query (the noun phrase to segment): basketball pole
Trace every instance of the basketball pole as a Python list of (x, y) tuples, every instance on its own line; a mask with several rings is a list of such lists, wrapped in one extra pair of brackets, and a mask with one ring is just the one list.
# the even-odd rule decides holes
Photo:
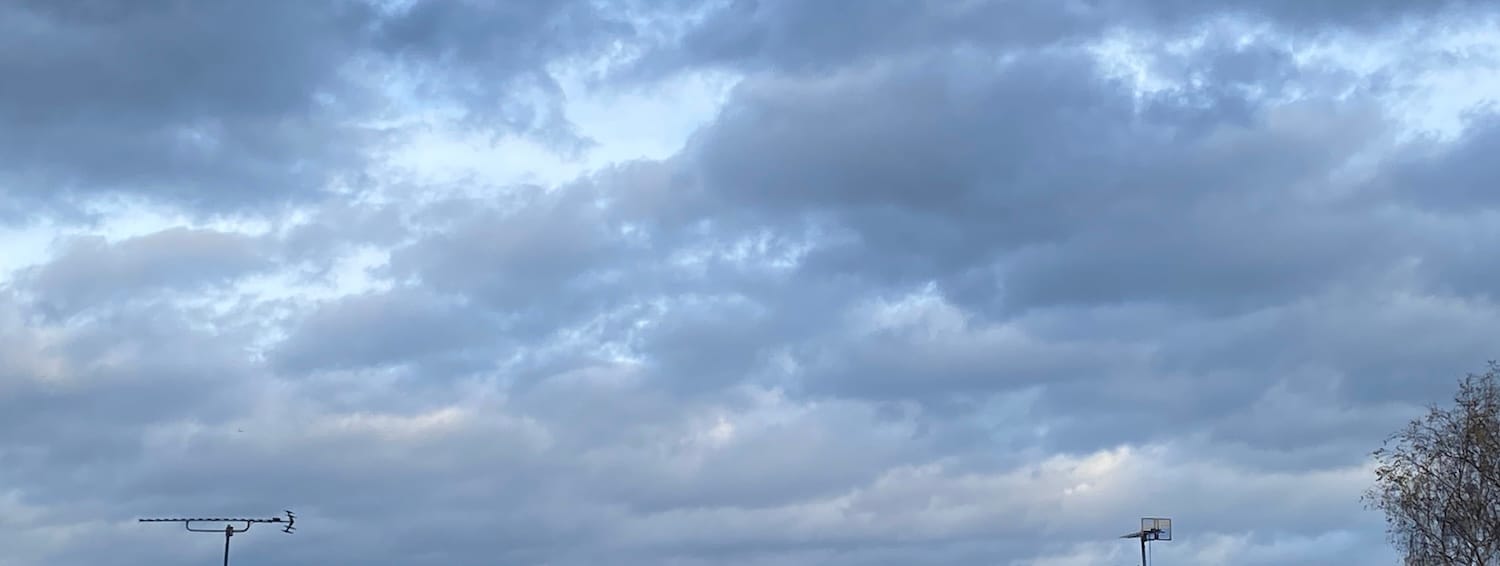
[(1141, 518), (1141, 530), (1124, 535), (1119, 538), (1139, 538), (1141, 553), (1141, 566), (1149, 566), (1149, 542), (1165, 540), (1172, 541), (1170, 519), (1162, 518)]
[(1142, 566), (1149, 566), (1147, 562), (1147, 533), (1143, 531), (1140, 536), (1141, 562)]

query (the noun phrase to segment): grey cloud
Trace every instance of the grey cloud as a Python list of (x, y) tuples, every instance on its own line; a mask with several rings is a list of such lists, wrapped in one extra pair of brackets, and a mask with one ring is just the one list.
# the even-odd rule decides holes
[(1085, 8), (1082, 15), (1048, 2), (976, 2), (936, 5), (881, 0), (854, 4), (810, 4), (777, 0), (737, 0), (722, 2), (669, 48), (648, 53), (637, 72), (654, 73), (681, 67), (692, 68), (703, 65), (742, 65), (755, 69), (775, 69), (779, 71), (819, 71), (849, 63), (933, 48), (937, 45), (974, 44), (989, 46), (1040, 43), (1096, 26), (1099, 12)]
[(461, 198), (433, 203), (412, 215), (421, 237), (393, 250), (389, 272), (395, 277), (414, 279), (435, 290), (465, 296), (501, 314), (516, 331), (549, 332), (572, 325), (582, 317), (630, 306), (669, 290), (684, 291), (683, 278), (671, 273), (672, 254), (696, 240), (710, 240), (709, 233), (699, 228), (708, 209), (691, 178), (667, 164), (626, 164), (554, 190), (531, 187), (500, 188), (487, 198)]
[(164, 423), (221, 423), (244, 413), (236, 398), (252, 390), (250, 358), (237, 346), (244, 337), (233, 332), (209, 332), (197, 327), (183, 312), (161, 305), (135, 309), (120, 309), (80, 325), (38, 325), (12, 304), (7, 304), (3, 336), (20, 351), (7, 352), (9, 370), (0, 379), (0, 419), (4, 425), (0, 440), (0, 457), (6, 461), (11, 481), (47, 489), (27, 489), (27, 502), (38, 505), (99, 502), (119, 483), (113, 465), (139, 452), (148, 429)]
[(1434, 225), (1431, 230), (1424, 230), (1427, 249), (1418, 260), (1421, 268), (1419, 274), (1424, 289), (1433, 294), (1464, 297), (1477, 302), (1493, 301), (1500, 297), (1500, 291), (1492, 284), (1500, 274), (1500, 259), (1490, 252), (1500, 246), (1500, 240), (1490, 227), (1494, 225), (1492, 209), (1480, 208), (1461, 213), (1430, 216), (1421, 221), (1412, 222)]
[(277, 236), (278, 258), (283, 262), (309, 266), (317, 272), (320, 267), (326, 270), (339, 255), (362, 248), (389, 247), (397, 245), (409, 237), (410, 224), (405, 216), (405, 207), (394, 204), (377, 204), (333, 200), (323, 203), (311, 212), (307, 220), (285, 228), (284, 234)]
[[(65, 209), (83, 199), (102, 195), (139, 197), (196, 211), (274, 210), (328, 196), (340, 181), (356, 186), (370, 152), (399, 132), (371, 127), (371, 121), (401, 109), (402, 99), (391, 94), (415, 84), (418, 98), (432, 104), (451, 99), (475, 113), (471, 126), (494, 132), (540, 128), (565, 132), (567, 125), (558, 115), (537, 115), (559, 94), (545, 66), (557, 59), (581, 54), (632, 34), (631, 24), (583, 2), (462, 3), (421, 1), (395, 11), (357, 0), (320, 3), (275, 0), (267, 2), (96, 2), (63, 5), (41, 2), (10, 3), (0, 18), (8, 45), (0, 65), (10, 87), (0, 97), (0, 117), (8, 126), (0, 137), (0, 155), (9, 165), (4, 175), (7, 217), (24, 218), (46, 209)], [(541, 87), (541, 109), (516, 90), (526, 80)]]
[(939, 4), (881, 1), (861, 2), (855, 5), (808, 3), (785, 0), (728, 0), (719, 2), (676, 40), (649, 51), (630, 72), (650, 76), (706, 66), (718, 66), (789, 73), (817, 73), (887, 58), (952, 49), (1006, 50), (1081, 43), (1115, 30), (1152, 33), (1192, 30), (1223, 18), (1259, 20), (1312, 36), (1326, 31), (1382, 29), (1439, 16), (1470, 12), (1493, 13), (1492, 5), (1464, 0), (1433, 2), (1339, 0), (1322, 2), (1233, 0), (1109, 0), (1089, 2), (1059, 2), (1044, 0), (992, 0)]
[[(1047, 150), (1020, 142), (1025, 139), (1039, 146), (1047, 140), (1072, 140), (1070, 132), (1053, 130), (1062, 125), (1107, 131), (1108, 125), (1128, 120), (1132, 109), (1121, 84), (1112, 88), (1096, 75), (1093, 61), (1079, 53), (1056, 57), (1038, 56), (999, 66), (985, 58), (934, 57), (877, 65), (824, 77), (751, 79), (741, 84), (717, 121), (697, 136), (691, 150), (707, 184), (732, 199), (771, 206), (821, 206), (878, 212), (881, 205), (909, 207), (915, 212), (949, 212), (975, 202), (979, 175), (1018, 173), (1024, 167), (1066, 164), (1047, 156)], [(814, 120), (821, 127), (807, 128)]]
[(1489, 210), (1500, 207), (1500, 197), (1493, 189), (1491, 182), (1500, 170), (1489, 157), (1500, 147), (1500, 116), (1491, 107), (1473, 110), (1459, 140), (1443, 140), (1420, 139), (1408, 145), (1409, 151), (1386, 185), (1396, 195), (1431, 210), (1448, 213)]
[[(1151, 99), (1152, 110), (1142, 117), (1127, 86), (1100, 81), (1091, 63), (1079, 58), (1042, 56), (992, 70), (982, 60), (926, 59), (842, 73), (826, 78), (769, 80), (744, 86), (717, 122), (698, 136), (692, 150), (705, 181), (731, 203), (785, 218), (808, 218), (839, 238), (812, 249), (802, 268), (863, 276), (887, 284), (920, 284), (929, 278), (966, 299), (1008, 311), (1075, 301), (1196, 300), (1207, 304), (1293, 296), (1313, 286), (1378, 267), (1389, 252), (1371, 241), (1382, 236), (1378, 214), (1356, 203), (1334, 203), (1312, 213), (1300, 188), (1359, 152), (1381, 127), (1383, 117), (1358, 106), (1330, 113), (1331, 100), (1278, 104), (1241, 99), (1254, 110), (1248, 118), (1202, 113), (1190, 93), (1168, 92)], [(1276, 233), (1283, 253), (1269, 254), (1260, 230)], [(1227, 93), (1217, 92), (1208, 108), (1217, 113)], [(1271, 80), (1285, 80), (1286, 67), (1275, 64)], [(1078, 247), (1078, 266), (1062, 263)]]
[(641, 323), (627, 334), (630, 350), (648, 358), (643, 369), (656, 385), (677, 393), (692, 394), (713, 393), (738, 384), (749, 383), (798, 391), (803, 385), (781, 367), (785, 354), (828, 340), (825, 334), (843, 307), (862, 299), (862, 287), (834, 282), (822, 283), (757, 272), (755, 267), (744, 266), (711, 273), (701, 280), (687, 277), (652, 301), (660, 307), (640, 317)]
[[(658, 443), (686, 430), (652, 427), (650, 420), (617, 422), (613, 426), (642, 434), (622, 445), (601, 445), (593, 438), (586, 452), (557, 440), (580, 419), (550, 415), (539, 420), (515, 414), (508, 403), (476, 402), (452, 424), (422, 418), (423, 410), (392, 417), (367, 413), (321, 416), (317, 400), (283, 389), (283, 393), (245, 400), (249, 418), (196, 430), (189, 429), (142, 446), (142, 454), (115, 454), (107, 468), (115, 480), (94, 486), (92, 493), (117, 495), (106, 508), (85, 508), (76, 497), (58, 502), (52, 521), (69, 521), (88, 511), (111, 517), (155, 510), (174, 514), (187, 502), (199, 509), (245, 509), (272, 502), (299, 506), (309, 526), (289, 541), (251, 543), (242, 551), (293, 563), (315, 563), (354, 549), (377, 552), (390, 564), (442, 555), (464, 560), (477, 553), (513, 553), (517, 559), (585, 562), (587, 557), (570, 558), (609, 541), (641, 511), (628, 512), (620, 506), (660, 500), (717, 505), (727, 497), (747, 505), (763, 505), (767, 498), (796, 498), (810, 487), (797, 479), (799, 470), (824, 478), (824, 489), (835, 490), (873, 469), (859, 464), (897, 449), (874, 436), (851, 442), (845, 427), (860, 427), (860, 410), (830, 421), (827, 414), (808, 414), (810, 420), (773, 427), (720, 448), (708, 447), (707, 467), (657, 483), (651, 454)], [(680, 544), (646, 549), (626, 537), (614, 555), (627, 563), (645, 563), (654, 551), (683, 557)], [(639, 478), (640, 492), (623, 483), (603, 490), (592, 473), (623, 464), (649, 474), (643, 478), (616, 467), (614, 477)], [(776, 466), (764, 457), (791, 441), (807, 446), (794, 467)], [(67, 482), (24, 476), (38, 502), (60, 494)], [(189, 541), (177, 541), (138, 551), (169, 563), (192, 562), (186, 555), (170, 559), (162, 554)], [(830, 450), (843, 451), (851, 458), (836, 467), (823, 460)], [(74, 472), (84, 477), (105, 471), (101, 463)], [(685, 447), (674, 461), (691, 463), (694, 447)], [(623, 392), (599, 408), (630, 400), (634, 393)], [(582, 383), (564, 393), (586, 393), (591, 387)], [(395, 504), (415, 513), (387, 513)], [(771, 475), (755, 473), (747, 465), (759, 465)], [(144, 535), (113, 532), (100, 538)], [(431, 426), (425, 433), (404, 427)], [(577, 549), (579, 540), (595, 541)]]
[[(418, 1), (382, 23), (374, 42), (380, 51), (390, 54), (399, 65), (416, 67), (417, 92), (458, 103), (469, 114), (468, 125), (492, 131), (498, 124), (521, 130), (537, 129), (562, 149), (587, 142), (577, 137), (556, 105), (562, 92), (545, 67), (558, 58), (584, 56), (607, 48), (615, 41), (630, 41), (636, 33), (634, 23), (616, 10), (601, 9), (601, 4), (571, 0), (563, 1), (531, 0), (488, 2), (463, 0), (458, 2)], [(540, 106), (520, 102), (511, 90), (536, 90), (549, 99)]]
[(1189, 0), (1147, 1), (1125, 0), (1125, 4), (1156, 19), (1169, 21), (1181, 19), (1185, 16), (1212, 16), (1219, 15), (1261, 17), (1304, 33), (1311, 33), (1331, 29), (1349, 29), (1364, 30), (1402, 24), (1407, 18), (1449, 15), (1470, 10), (1491, 10), (1485, 3), (1466, 0), (1441, 0), (1433, 2), (1413, 3), (1400, 0), (1339, 0), (1311, 3), (1294, 0), (1225, 0), (1210, 2), (1193, 2)]
[(358, 104), (339, 72), (372, 14), (354, 2), (315, 4), (275, 1), (263, 3), (98, 2), (63, 6), (50, 3), (12, 3), (5, 8), (6, 36), (13, 43), (0, 67), (12, 85), (0, 99), (0, 114), (9, 126), (0, 141), (0, 152), (11, 165), (6, 175), (8, 197), (21, 202), (46, 202), (60, 195), (114, 193), (155, 195), (182, 204), (213, 207), (271, 204), (321, 189), (322, 176), (356, 159), (350, 150), (361, 137), (319, 98), (332, 96), (344, 104)]
[(20, 283), (50, 313), (65, 317), (95, 306), (159, 296), (172, 292), (189, 292), (226, 284), (253, 272), (270, 268), (272, 263), (263, 245), (252, 238), (238, 234), (201, 229), (175, 228), (110, 243), (100, 236), (88, 236), (69, 239), (54, 259), (21, 274)]
[(1469, 110), (1462, 130), (1452, 139), (1442, 139), (1435, 136), (1419, 136), (1401, 146), (1386, 174), (1371, 182), (1368, 191), (1404, 212), (1402, 223), (1411, 227), (1411, 238), (1421, 249), (1411, 255), (1411, 276), (1418, 279), (1422, 288), (1429, 293), (1462, 297), (1483, 302), (1500, 297), (1493, 282), (1500, 276), (1500, 259), (1493, 251), (1500, 242), (1493, 227), (1500, 201), (1491, 185), (1497, 169), (1490, 157), (1500, 141), (1500, 113), (1487, 105)]
[[(244, 433), (221, 427), (183, 435), (174, 442), (149, 447), (135, 456), (115, 459), (112, 473), (121, 486), (97, 487), (93, 491), (118, 494), (99, 515), (124, 519), (137, 514), (238, 513), (260, 509), (269, 514), (287, 505), (299, 510), (304, 525), (294, 538), (276, 540), (261, 537), (284, 537), (268, 527), (235, 540), (237, 554), (288, 563), (313, 564), (347, 559), (352, 555), (365, 555), (375, 563), (398, 564), (444, 556), (464, 560), (476, 555), (513, 552), (535, 557), (537, 547), (552, 548), (546, 538), (563, 532), (570, 517), (587, 517), (580, 513), (548, 521), (550, 494), (536, 489), (546, 482), (523, 462), (534, 458), (536, 440), (523, 424), (485, 417), (483, 425), (470, 421), (460, 430), (436, 430), (411, 436), (383, 431), (380, 417), (314, 418), (304, 411), (259, 407), (260, 416), (277, 411), (287, 422), (261, 418), (242, 424)], [(202, 559), (173, 549), (192, 549), (194, 539), (172, 538), (139, 553), (174, 564), (191, 564)], [(125, 539), (151, 535), (144, 527), (138, 526), (115, 535)], [(510, 508), (508, 520), (496, 517), (496, 508)], [(88, 509), (59, 506), (62, 513), (81, 513)]]
[(878, 471), (931, 456), (932, 445), (919, 442), (892, 442), (911, 438), (902, 424), (870, 429), (868, 408), (855, 403), (833, 403), (822, 412), (787, 417), (784, 421), (765, 423), (737, 419), (732, 411), (724, 421), (715, 420), (712, 413), (701, 414), (681, 428), (684, 439), (672, 447), (631, 444), (598, 447), (583, 456), (590, 481), (603, 495), (627, 504), (632, 511), (645, 514), (668, 514), (688, 509), (729, 508), (740, 510), (763, 510), (843, 493), (849, 486), (874, 481)]
[(492, 365), (496, 360), (486, 360), (483, 353), (496, 351), (495, 326), (484, 313), (461, 303), (416, 291), (398, 289), (390, 292), (366, 294), (343, 298), (320, 306), (295, 323), (290, 334), (272, 353), (273, 362), (284, 371), (296, 373), (329, 369), (347, 369), (418, 363), (443, 364), (452, 372), (467, 367), (476, 369)]
[(606, 294), (620, 285), (609, 275), (627, 265), (632, 246), (610, 231), (617, 226), (602, 218), (588, 191), (560, 191), (554, 194), (527, 190), (510, 209), (478, 205), (449, 220), (450, 228), (397, 251), (392, 258), (392, 271), (398, 275), (419, 277), (424, 284), (444, 292), (468, 294), (480, 302), (511, 317), (544, 317), (591, 312), (601, 307), (601, 299), (619, 295)]
[[(1490, 347), (1482, 337), (1494, 328), (1493, 305), (1457, 297), (1364, 294), (1322, 296), (1238, 319), (1222, 321), (1223, 326), (1194, 340), (1191, 336), (1179, 336), (1184, 350), (1167, 362), (1176, 368), (1235, 367), (1282, 372), (1304, 367), (1341, 371), (1345, 376), (1337, 388), (1352, 401), (1377, 402), (1404, 400), (1418, 404), (1434, 402), (1444, 395), (1435, 385), (1440, 381), (1459, 376), (1473, 369), (1474, 360), (1486, 359)], [(1401, 347), (1380, 346), (1399, 343)]]
[(1233, 317), (1214, 317), (1141, 325), (1133, 330), (1137, 346), (1157, 353), (1148, 359), (1097, 374), (1093, 379), (1056, 383), (1044, 389), (1035, 414), (1050, 426), (1049, 443), (1058, 448), (1088, 450), (1123, 442), (1167, 438), (1191, 432), (1205, 434), (1216, 441), (1249, 449), (1247, 460), (1272, 465), (1276, 460), (1344, 464), (1361, 459), (1367, 450), (1427, 404), (1442, 400), (1454, 380), (1493, 354), (1484, 337), (1493, 333), (1493, 308), (1460, 298), (1421, 297), (1374, 290), (1354, 295), (1330, 294), (1309, 296), (1288, 305)]
[(1143, 348), (1099, 342), (1075, 342), (1038, 339), (1021, 326), (991, 325), (955, 309), (922, 305), (905, 305), (899, 323), (872, 327), (852, 323), (820, 338), (813, 347), (792, 348), (800, 363), (800, 390), (808, 395), (877, 400), (918, 400), (939, 408), (954, 400), (972, 399), (1000, 392), (1018, 391), (1043, 384), (1053, 388), (1068, 381), (1141, 363), (1146, 353)]
[[(1128, 87), (1098, 79), (1092, 63), (1078, 55), (1025, 57), (993, 74), (980, 58), (932, 57), (874, 65), (829, 76), (751, 79), (678, 161), (696, 172), (718, 209), (699, 209), (717, 229), (665, 238), (648, 231), (649, 247), (610, 248), (606, 230), (637, 194), (609, 192), (608, 183), (526, 203), (547, 246), (583, 240), (587, 254), (549, 252), (548, 284), (531, 287), (548, 301), (589, 300), (599, 305), (717, 282), (699, 279), (683, 287), (664, 286), (652, 258), (689, 245), (687, 236), (732, 238), (767, 228), (786, 237), (812, 225), (835, 239), (813, 240), (811, 253), (779, 284), (721, 279), (735, 308), (715, 311), (665, 310), (659, 325), (630, 332), (654, 382), (681, 393), (740, 382), (789, 385), (789, 391), (888, 401), (978, 397), (1043, 387), (1045, 402), (1027, 417), (1053, 429), (1050, 446), (1073, 451), (1169, 436), (1183, 423), (1241, 418), (1290, 365), (1265, 365), (1244, 356), (1210, 364), (1214, 351), (1183, 337), (1119, 327), (1139, 339), (1060, 342), (1056, 334), (1019, 349), (988, 341), (982, 331), (931, 338), (851, 332), (831, 322), (864, 297), (911, 288), (933, 278), (961, 309), (979, 308), (976, 325), (1037, 311), (1151, 303), (1188, 321), (1250, 313), (1362, 282), (1382, 281), (1420, 249), (1383, 228), (1397, 218), (1363, 192), (1331, 200), (1318, 184), (1385, 131), (1384, 117), (1363, 103), (1332, 110), (1333, 101), (1316, 98), (1288, 103), (1234, 84), (1284, 85), (1326, 77), (1288, 64), (1286, 53), (1263, 45), (1211, 48), (1192, 67), (1228, 76), (1204, 90), (1171, 90), (1152, 99), (1149, 113), (1138, 115)], [(522, 304), (522, 296), (452, 276), (473, 264), (515, 264), (478, 232), (458, 231), (407, 253), (443, 260), (414, 269), (450, 291), (502, 298), (507, 309)], [(1335, 399), (1369, 402), (1413, 392), (1338, 353), (1319, 358), (1346, 375), (1360, 377)], [(568, 287), (565, 283), (603, 268), (614, 274), (609, 287)], [(777, 354), (789, 354), (797, 369), (778, 377)], [(648, 226), (654, 208), (631, 211), (631, 223)], [(1075, 420), (1073, 410), (1089, 406), (1097, 418)], [(1328, 339), (1314, 333), (1301, 338), (1303, 344), (1327, 344)], [(1243, 108), (1219, 114), (1226, 99), (1238, 100)], [(1267, 350), (1285, 349), (1280, 336), (1268, 340)], [(719, 348), (712, 343), (725, 332), (736, 338)], [(612, 198), (603, 208), (588, 206), (604, 193)], [(1156, 399), (1161, 390), (1179, 391), (1175, 398)], [(486, 214), (485, 224), (509, 215)], [(1184, 357), (1206, 361), (1182, 367)]]
[(1016, 307), (1163, 301), (1215, 310), (1244, 310), (1288, 300), (1355, 280), (1377, 280), (1401, 258), (1401, 241), (1385, 230), (1378, 216), (1358, 211), (1289, 206), (1265, 212), (1239, 198), (1227, 203), (1207, 205), (1196, 211), (1160, 211), (1164, 217), (1179, 216), (1174, 220), (1153, 224), (1103, 225), (1096, 229), (1082, 228), (1070, 241), (1025, 249), (1007, 260), (1002, 283), (1005, 302)]
[(1307, 391), (1321, 386), (1320, 379), (1303, 374), (1298, 381), (1312, 382), (1310, 389), (1306, 384), (1281, 382), (1271, 388), (1249, 407), (1229, 414), (1203, 432), (1213, 447), (1205, 449), (1205, 453), (1224, 452), (1224, 458), (1266, 470), (1283, 471), (1360, 465), (1370, 447), (1384, 440), (1385, 431), (1393, 430), (1413, 417), (1420, 410), (1412, 403), (1362, 404), (1354, 408), (1327, 392)]
[[(1079, 57), (1038, 57), (998, 70), (981, 60), (940, 58), (898, 63), (808, 80), (776, 79), (743, 85), (717, 122), (699, 134), (691, 150), (705, 182), (732, 204), (766, 212), (776, 222), (803, 217), (837, 239), (811, 249), (805, 269), (841, 272), (848, 265), (879, 281), (911, 283), (914, 278), (963, 276), (1002, 249), (1066, 232), (1047, 215), (1088, 214), (1065, 203), (1060, 186), (1091, 196), (1107, 190), (1102, 173), (1078, 166), (1049, 144), (1075, 144), (1071, 127), (1090, 130), (1098, 144), (1116, 139), (1104, 124), (1116, 124), (1131, 112), (1129, 99), (1115, 95), (1090, 72), (1091, 63)], [(1095, 150), (1101, 159), (1129, 159)], [(1069, 152), (1085, 160), (1092, 148)], [(883, 261), (867, 262), (870, 253), (879, 253)]]
[(636, 346), (640, 351), (651, 352), (652, 372), (660, 377), (658, 383), (674, 385), (684, 390), (716, 390), (726, 384), (745, 380), (765, 363), (764, 358), (770, 353), (764, 348), (782, 338), (773, 316), (755, 304), (736, 297), (718, 299), (682, 300), (667, 308), (666, 312), (653, 320)]
[[(1378, 86), (1291, 64), (1286, 51), (1256, 45), (1200, 51), (1180, 73), (1214, 75), (1206, 88), (1171, 90), (1148, 97), (1147, 112), (1136, 115), (1133, 92), (1098, 79), (1086, 61), (1037, 56), (990, 73), (979, 58), (931, 57), (866, 65), (823, 76), (766, 76), (747, 80), (715, 123), (699, 133), (686, 156), (734, 214), (793, 230), (812, 222), (834, 238), (817, 242), (792, 279), (800, 286), (836, 276), (860, 280), (853, 293), (898, 291), (936, 279), (941, 292), (999, 321), (1038, 310), (1150, 305), (1201, 321), (1256, 313), (1301, 301), (1327, 301), (1360, 285), (1399, 294), (1410, 258), (1442, 252), (1426, 244), (1405, 217), (1364, 187), (1340, 186), (1329, 174), (1366, 150), (1380, 149), (1391, 125), (1368, 97)], [(1037, 370), (1033, 360), (996, 346), (978, 346), (973, 356), (956, 356), (955, 337), (945, 337), (937, 355), (923, 357), (922, 339), (874, 341), (854, 333), (844, 349), (809, 346), (796, 354), (795, 390), (829, 387), (843, 396), (902, 400), (941, 394), (945, 387), (979, 396), (1037, 386), (1046, 392), (1030, 419), (1052, 429), (1047, 445), (1066, 450), (1091, 450), (1117, 443), (1169, 438), (1185, 426), (1207, 427), (1225, 441), (1305, 451), (1319, 439), (1350, 448), (1374, 441), (1369, 427), (1399, 424), (1400, 410), (1375, 418), (1306, 413), (1287, 418), (1318, 433), (1296, 443), (1276, 432), (1244, 430), (1243, 423), (1296, 368), (1314, 367), (1340, 376), (1333, 393), (1297, 392), (1289, 402), (1350, 404), (1369, 410), (1393, 400), (1416, 402), (1436, 376), (1486, 354), (1445, 331), (1415, 331), (1428, 336), (1448, 336), (1432, 354), (1402, 351), (1360, 362), (1360, 350), (1400, 340), (1399, 306), (1367, 306), (1381, 322), (1328, 312), (1316, 331), (1269, 330), (1264, 350), (1225, 334), (1234, 355), (1196, 343), (1192, 335), (1119, 328), (1136, 340), (1076, 343), (1053, 372)], [(1283, 93), (1343, 80), (1354, 100), (1310, 97), (1286, 103)], [(1346, 326), (1390, 334), (1349, 350), (1339, 345)], [(1348, 461), (1326, 451), (1304, 455), (1304, 464)], [(772, 307), (768, 311), (809, 321), (805, 311)], [(821, 304), (825, 320), (850, 303)], [(759, 298), (759, 309), (776, 304), (774, 295)]]
[[(1113, 539), (1139, 514), (1161, 509), (1179, 518), (1183, 540), (1158, 550), (1172, 561), (1211, 564), (1389, 562), (1377, 517), (1359, 508), (1363, 453), (1459, 372), (1482, 360), (1498, 319), (1479, 262), (1487, 201), (1467, 186), (1483, 168), (1485, 131), (1370, 167), (1375, 183), (1332, 175), (1360, 153), (1389, 149), (1394, 126), (1374, 104), (1379, 86), (1349, 73), (1308, 67), (1282, 36), (1149, 55), (1173, 88), (1142, 95), (1074, 47), (1011, 51), (1028, 42), (1095, 29), (1103, 15), (1146, 7), (1116, 2), (1061, 16), (1057, 4), (869, 4), (841, 16), (821, 6), (764, 3), (748, 25), (709, 14), (708, 27), (743, 29), (711, 52), (667, 63), (750, 62), (755, 70), (682, 153), (664, 161), (623, 164), (557, 187), (466, 187), (469, 197), (435, 201), (423, 187), (379, 201), (301, 203), (297, 221), (275, 212), (269, 237), (174, 231), (109, 245), (85, 240), (23, 276), (0, 305), (0, 478), (1, 543), (27, 563), (83, 563), (115, 551), (144, 562), (187, 565), (215, 556), (217, 541), (128, 523), (138, 514), (302, 512), (306, 524), (295, 538), (259, 531), (235, 539), (237, 553), (284, 564), (539, 563), (838, 565), (1127, 562), (1131, 548)], [(348, 52), (389, 57), (429, 100), (475, 107), (472, 119), (514, 128), (531, 119), (486, 104), (541, 77), (535, 65), (628, 36), (623, 16), (594, 14), (594, 4), (436, 4), (362, 13)], [(270, 264), (290, 280), (361, 249), (390, 255), (390, 265), (367, 274), (377, 290), (326, 299), (225, 294), (225, 285)], [(1353, 13), (1275, 3), (1254, 8), (1289, 25), (1360, 24)], [(1472, 207), (1444, 207), (1404, 190), (1440, 178), (1466, 189), (1439, 196)], [(332, 83), (306, 81), (255, 120), (305, 111), (291, 101)], [(1188, 24), (1242, 4), (1202, 2), (1162, 17)], [(986, 39), (984, 27), (1004, 16), (1035, 37)], [(824, 26), (845, 17), (876, 29), (892, 16), (885, 36)], [(322, 107), (304, 116), (314, 130), (350, 117)], [(56, 15), (69, 21), (128, 22), (127, 13)], [(171, 111), (214, 95), (194, 84)], [(41, 317), (50, 303), (88, 316)], [(557, 22), (536, 32), (504, 23)], [(1047, 12), (1036, 20), (1000, 6)]]

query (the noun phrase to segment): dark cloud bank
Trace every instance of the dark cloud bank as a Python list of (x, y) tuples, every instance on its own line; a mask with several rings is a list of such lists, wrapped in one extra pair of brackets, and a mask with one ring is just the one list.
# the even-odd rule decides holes
[[(1378, 518), (1360, 507), (1364, 457), (1389, 431), (1495, 353), (1500, 197), (1490, 189), (1500, 122), (1479, 107), (1456, 136), (1414, 135), (1401, 115), (1416, 88), (1408, 71), (1494, 64), (1433, 42), (1378, 56), (1380, 68), (1357, 71), (1308, 54), (1496, 17), (1489, 5), (1463, 2), (743, 2), (679, 2), (22, 2), (0, 8), (5, 88), (0, 90), (0, 210), (9, 226), (91, 227), (142, 202), (193, 217), (266, 224), (264, 231), (205, 224), (118, 238), (62, 236), (46, 261), (7, 275), (0, 313), (0, 564), (66, 564), (108, 559), (187, 565), (212, 557), (217, 540), (131, 524), (135, 516), (302, 511), (307, 526), (295, 537), (256, 532), (235, 541), (243, 559), (290, 564), (1128, 564), (1130, 547), (1111, 540), (1141, 514), (1172, 513), (1183, 539), (1157, 549), (1163, 561), (1200, 564), (1389, 563)], [(532, 138), (566, 153), (589, 144), (565, 118), (556, 67), (624, 52), (593, 88), (642, 89), (674, 76), (712, 70), (741, 76), (719, 113), (669, 159), (614, 164), (557, 187), (467, 185), (461, 192), (381, 176), (384, 153), (413, 132), (395, 119), (435, 107), (461, 111), (444, 126)], [(379, 256), (356, 291), (331, 292), (337, 257)], [(1150, 39), (1128, 56), (1098, 47), (1121, 36)], [(1149, 70), (1151, 84), (1133, 79), (1123, 62)]]

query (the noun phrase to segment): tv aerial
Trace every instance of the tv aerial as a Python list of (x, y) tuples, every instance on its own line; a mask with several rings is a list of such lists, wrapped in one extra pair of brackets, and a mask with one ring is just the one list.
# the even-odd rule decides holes
[[(187, 531), (201, 533), (222, 533), (225, 538), (225, 542), (223, 562), (224, 566), (228, 566), (230, 541), (233, 535), (248, 531), (255, 524), (277, 524), (282, 525), (282, 532), (292, 534), (295, 530), (295, 514), (289, 510), (285, 510), (285, 517), (257, 518), (142, 518), (137, 522), (146, 523), (160, 523), (165, 522), (182, 523)], [(194, 527), (195, 523), (199, 524), (212, 523), (225, 523), (223, 529), (217, 528)], [(237, 523), (244, 525), (236, 527)]]
[(1124, 535), (1119, 538), (1136, 538), (1140, 540), (1142, 566), (1148, 566), (1147, 562), (1148, 558), (1147, 545), (1149, 541), (1172, 541), (1172, 527), (1170, 518), (1141, 518), (1141, 530)]

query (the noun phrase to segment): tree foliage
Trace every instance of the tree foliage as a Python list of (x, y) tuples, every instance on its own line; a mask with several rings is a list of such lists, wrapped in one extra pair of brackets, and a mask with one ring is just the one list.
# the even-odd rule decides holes
[(1391, 541), (1405, 556), (1407, 565), (1500, 565), (1500, 366), (1492, 361), (1484, 374), (1470, 374), (1461, 381), (1452, 407), (1434, 407), (1392, 436), (1374, 454), (1376, 461), (1376, 483), (1365, 496), (1371, 506), (1384, 512)]

